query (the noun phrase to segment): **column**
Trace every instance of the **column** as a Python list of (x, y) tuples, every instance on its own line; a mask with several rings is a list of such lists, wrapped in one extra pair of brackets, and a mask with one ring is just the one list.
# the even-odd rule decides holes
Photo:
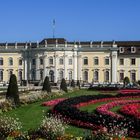
[(75, 51), (73, 57), (73, 76), (74, 80), (78, 80), (77, 77), (77, 73), (78, 75), (77, 70), (77, 51)]
[(40, 68), (39, 70), (40, 60), (38, 55), (36, 58), (36, 80), (40, 80)]
[(67, 72), (68, 74), (67, 70), (68, 66), (68, 61), (67, 56), (65, 51), (64, 54), (64, 77), (66, 81), (68, 78)]
[(55, 77), (54, 82), (57, 83), (58, 79), (58, 74), (57, 70), (58, 66), (57, 67), (58, 60), (58, 56), (55, 54), (54, 58), (55, 60), (54, 59), (55, 63), (54, 62), (55, 67), (54, 71)]
[(111, 57), (112, 59), (112, 65), (111, 63), (112, 70), (111, 68), (112, 72), (111, 70), (112, 83), (117, 83), (117, 51), (112, 51)]
[(47, 74), (46, 72), (47, 60), (47, 55), (45, 55), (43, 59), (43, 78), (44, 80)]
[(25, 52), (24, 57), (24, 80), (27, 80), (27, 52)]
[(82, 58), (80, 54), (78, 54), (77, 58), (78, 56), (77, 70), (78, 68), (78, 80), (82, 80)]

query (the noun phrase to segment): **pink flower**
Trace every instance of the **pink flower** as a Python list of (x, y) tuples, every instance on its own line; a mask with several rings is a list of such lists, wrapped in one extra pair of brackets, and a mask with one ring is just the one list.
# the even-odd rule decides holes
[(52, 101), (43, 102), (42, 105), (45, 106), (54, 106), (59, 103), (65, 100), (67, 98), (57, 98), (59, 99), (50, 100)]

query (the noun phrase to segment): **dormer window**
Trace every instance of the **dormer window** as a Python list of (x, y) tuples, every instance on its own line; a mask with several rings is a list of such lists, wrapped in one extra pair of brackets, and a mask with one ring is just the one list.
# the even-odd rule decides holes
[(120, 47), (119, 50), (120, 53), (124, 53), (124, 48), (122, 47)]
[(131, 53), (135, 53), (136, 51), (136, 49), (133, 45), (131, 48)]

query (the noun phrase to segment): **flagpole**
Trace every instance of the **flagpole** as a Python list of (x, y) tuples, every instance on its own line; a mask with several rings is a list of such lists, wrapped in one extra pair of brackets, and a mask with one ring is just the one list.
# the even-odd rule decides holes
[(53, 21), (53, 38), (55, 38), (55, 18)]

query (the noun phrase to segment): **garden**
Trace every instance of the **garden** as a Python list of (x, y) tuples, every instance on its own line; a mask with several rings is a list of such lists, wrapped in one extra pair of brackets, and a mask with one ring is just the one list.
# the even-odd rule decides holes
[(42, 91), (37, 91), (33, 94), (29, 94), (24, 97), (26, 98), (18, 98), (17, 95), (13, 99), (15, 104), (12, 102), (7, 101), (0, 104), (1, 112), (0, 121), (0, 134), (1, 140), (9, 139), (10, 140), (36, 140), (40, 139), (49, 140), (120, 140), (124, 140), (140, 139), (140, 89), (124, 89), (113, 91), (104, 92), (96, 90), (80, 89), (79, 85), (72, 83), (72, 90), (68, 90), (65, 81), (62, 80), (61, 91), (56, 93), (52, 92), (47, 78), (46, 80), (47, 86), (43, 85)]

